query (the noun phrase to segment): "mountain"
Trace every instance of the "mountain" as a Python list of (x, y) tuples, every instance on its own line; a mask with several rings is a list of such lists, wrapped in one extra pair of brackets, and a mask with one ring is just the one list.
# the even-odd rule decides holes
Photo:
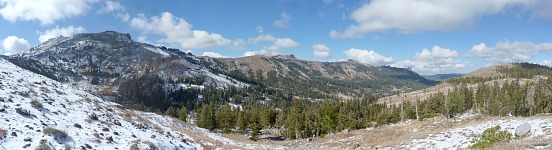
[(343, 98), (358, 98), (364, 96), (365, 93), (375, 93), (379, 95), (389, 95), (398, 90), (406, 90), (408, 91), (420, 89), (436, 84), (436, 82), (425, 79), (416, 73), (407, 69), (397, 68), (386, 66), (377, 67), (366, 64), (353, 61), (352, 60), (339, 62), (319, 62), (296, 59), (293, 55), (278, 55), (276, 56), (252, 56), (236, 58), (204, 58), (209, 62), (211, 67), (217, 70), (237, 79), (245, 78), (272, 88), (282, 89), (283, 91), (310, 98), (322, 98), (336, 95)]
[[(381, 67), (376, 67), (352, 61), (340, 62), (320, 62), (301, 60), (297, 59), (292, 56), (255, 56), (236, 58), (219, 58), (201, 57), (175, 49), (132, 41), (131, 35), (110, 31), (98, 33), (88, 33), (78, 34), (71, 37), (60, 37), (49, 40), (27, 51), (3, 58), (21, 67), (61, 82), (67, 83), (105, 99), (119, 102), (125, 104), (137, 104), (156, 108), (162, 111), (171, 106), (184, 106), (191, 108), (201, 103), (209, 103), (209, 99), (213, 99), (225, 101), (236, 95), (235, 90), (239, 91), (239, 96), (245, 98), (288, 100), (295, 96), (307, 98), (327, 98), (331, 97), (354, 98), (362, 97), (367, 92), (376, 93), (380, 95), (391, 95), (393, 91), (402, 90), (410, 91), (424, 88), (435, 84), (436, 82), (428, 80), (409, 70), (385, 66)], [(216, 93), (231, 93), (219, 95), (214, 97), (205, 92)]]
[(465, 74), (456, 73), (452, 73), (450, 74), (443, 74), (427, 75), (422, 75), (424, 78), (435, 81), (441, 81), (446, 80), (451, 78), (455, 78), (464, 76)]
[(0, 112), (1, 121), (0, 128), (0, 144), (1, 149), (20, 149), (36, 147), (36, 149), (48, 147), (55, 148), (73, 148), (78, 149), (87, 147), (97, 149), (125, 149), (153, 147), (161, 149), (195, 149), (201, 145), (192, 142), (189, 137), (170, 128), (154, 121), (146, 122), (147, 118), (141, 115), (147, 114), (162, 118), (162, 116), (123, 109), (119, 104), (108, 102), (90, 94), (20, 68), (0, 58), (0, 100), (3, 106)]
[[(132, 40), (129, 34), (123, 34), (111, 31), (99, 33), (90, 33), (80, 34), (70, 37), (60, 37), (49, 40), (27, 51), (4, 58), (21, 67), (61, 82), (68, 83), (107, 99), (133, 103), (140, 103), (159, 108), (165, 108), (174, 103), (182, 103), (171, 99), (168, 94), (179, 89), (189, 87), (193, 84), (195, 88), (204, 85), (211, 85), (219, 87), (226, 87), (230, 86), (243, 87), (248, 85), (219, 74), (214, 74), (204, 67), (189, 61), (196, 58), (190, 54), (182, 52), (176, 49), (136, 42)], [(190, 78), (187, 85), (175, 84), (167, 84)]]

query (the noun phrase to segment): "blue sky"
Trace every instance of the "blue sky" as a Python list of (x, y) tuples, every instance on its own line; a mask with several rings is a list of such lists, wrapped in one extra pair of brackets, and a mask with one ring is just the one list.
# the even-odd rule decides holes
[(184, 51), (191, 51), (195, 54), (216, 57), (239, 57), (251, 55), (263, 55), (292, 54), (301, 59), (320, 61), (340, 61), (351, 59), (376, 66), (387, 65), (412, 69), (421, 74), (454, 73), (466, 73), (482, 67), (503, 63), (524, 61), (548, 65), (552, 64), (552, 0), (511, 0), (491, 1), (469, 0), (383, 0), (361, 1), (331, 0), (293, 0), (255, 1), (237, 0), (231, 1), (197, 0), (175, 1), (117, 0), (0, 0), (0, 54), (15, 53), (26, 50), (54, 37), (63, 36), (70, 36), (78, 33), (97, 32), (112, 30), (124, 33), (130, 33), (134, 40), (178, 48)]

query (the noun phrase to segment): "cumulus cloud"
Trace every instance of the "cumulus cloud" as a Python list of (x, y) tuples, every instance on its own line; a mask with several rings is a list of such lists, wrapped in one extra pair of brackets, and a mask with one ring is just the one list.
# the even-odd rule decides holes
[(365, 50), (352, 48), (343, 52), (348, 56), (348, 58), (359, 62), (364, 63), (370, 64), (376, 66), (381, 66), (389, 64), (393, 62), (393, 58), (391, 57), (386, 57), (375, 52), (376, 51), (370, 50)]
[(330, 57), (330, 51), (332, 50), (323, 44), (314, 44), (313, 47), (314, 51), (313, 53), (314, 57), (319, 58), (326, 58)]
[(2, 6), (0, 13), (3, 17), (5, 19), (11, 22), (16, 22), (17, 20), (28, 21), (38, 21), (43, 25), (56, 23), (54, 22), (58, 20), (69, 18), (77, 16), (82, 15), (88, 11), (91, 7), (90, 5), (97, 1), (93, 0), (0, 0), (0, 6)]
[(124, 11), (125, 9), (125, 7), (119, 3), (117, 2), (115, 2), (108, 0), (106, 1), (105, 2), (100, 10), (98, 10), (98, 13), (108, 13), (118, 11)]
[(291, 20), (291, 16), (287, 13), (286, 12), (282, 12), (280, 15), (280, 19), (276, 20), (273, 22), (274, 26), (282, 28), (287, 28), (289, 24), (289, 20)]
[(249, 51), (245, 52), (243, 56), (245, 57), (247, 56), (262, 55), (276, 55), (280, 54), (279, 51), (271, 51), (263, 49), (259, 51)]
[(0, 41), (1, 45), (2, 43), (1, 48), (2, 46), (4, 50), (8, 51), (8, 53), (15, 53), (27, 50), (30, 46), (28, 42), (28, 41), (23, 38), (20, 38), (16, 36), (9, 36), (4, 39), (5, 40)]
[(265, 49), (273, 51), (275, 51), (279, 50), (283, 48), (291, 48), (298, 47), (299, 45), (299, 43), (298, 43), (293, 40), (289, 38), (279, 38), (275, 40), (274, 44), (269, 46), (265, 47)]
[(61, 27), (57, 26), (56, 27), (48, 30), (44, 32), (39, 32), (40, 36), (39, 37), (39, 41), (42, 43), (52, 38), (55, 38), (60, 36), (64, 36), (66, 37), (71, 36), (78, 33), (82, 33), (86, 31), (86, 29), (81, 26), (77, 27), (71, 26), (59, 28)]
[(405, 68), (409, 68), (416, 72), (424, 74), (447, 73), (455, 71), (461, 68), (465, 67), (466, 63), (461, 61), (456, 60), (453, 58), (458, 57), (457, 51), (439, 47), (440, 46), (435, 46), (430, 50), (424, 49), (420, 52), (416, 52), (416, 54), (410, 59), (402, 61), (397, 62), (389, 65), (393, 67)]
[(243, 56), (245, 57), (250, 56), (258, 55), (258, 52), (256, 51), (249, 51), (245, 52)]
[(533, 17), (537, 17), (541, 18), (552, 19), (552, 9), (549, 8), (552, 8), (552, 1), (548, 0), (533, 0), (535, 1), (530, 1), (528, 2), (532, 2), (527, 9), (533, 12)]
[(249, 44), (255, 44), (261, 42), (265, 42), (276, 41), (277, 38), (269, 34), (264, 34), (262, 35), (258, 35), (257, 37), (253, 38), (249, 38), (248, 41)]
[(300, 44), (293, 40), (289, 38), (275, 38), (273, 44), (268, 46), (264, 46), (263, 49), (262, 49), (258, 51), (249, 51), (245, 52), (243, 56), (262, 55), (276, 55), (281, 54), (280, 50), (282, 49), (299, 47), (301, 45)]
[(203, 52), (202, 56), (205, 56), (217, 58), (229, 58), (228, 56), (224, 56), (218, 53), (214, 52)]
[(484, 1), (476, 0), (462, 0), (458, 1), (450, 0), (373, 0), (363, 5), (352, 13), (350, 17), (356, 24), (351, 25), (343, 31), (338, 31), (334, 30), (329, 33), (333, 38), (357, 38), (362, 37), (365, 33), (393, 30), (405, 33), (429, 31), (448, 31), (464, 27), (473, 25), (477, 20), (483, 16), (501, 13), (511, 6), (520, 5), (525, 6), (532, 1), (516, 0)]
[(143, 34), (153, 34), (162, 35), (166, 37), (158, 41), (160, 42), (172, 44), (176, 44), (184, 48), (195, 49), (199, 49), (216, 47), (225, 46), (231, 43), (231, 40), (225, 38), (221, 35), (216, 33), (208, 33), (207, 31), (199, 30), (192, 30), (192, 25), (185, 20), (174, 16), (168, 12), (164, 12), (157, 16), (153, 16), (148, 19), (142, 13), (130, 20), (130, 26), (137, 29), (141, 30)]
[(472, 49), (467, 52), (467, 56), (475, 57), (480, 58), (488, 62), (496, 64), (499, 63), (506, 63), (513, 62), (526, 61), (532, 58), (539, 53), (552, 53), (552, 43), (543, 43), (537, 44), (530, 42), (520, 42), (516, 41), (514, 42), (504, 41), (500, 41), (493, 47), (487, 47), (486, 44), (482, 43), (473, 46)]

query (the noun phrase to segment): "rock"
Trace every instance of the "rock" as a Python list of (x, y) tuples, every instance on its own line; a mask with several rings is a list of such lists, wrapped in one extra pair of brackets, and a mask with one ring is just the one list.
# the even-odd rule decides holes
[(82, 126), (80, 124), (76, 123), (75, 122), (74, 127), (78, 128), (82, 128)]
[(108, 144), (109, 143), (113, 142), (113, 140), (112, 136), (110, 136), (106, 138)]
[(349, 129), (345, 129), (341, 131), (344, 133), (348, 133), (349, 131)]
[(24, 116), (30, 116), (30, 112), (27, 110), (20, 108), (15, 108), (16, 112), (16, 113), (20, 114)]
[(527, 136), (531, 129), (531, 125), (529, 123), (525, 123), (521, 125), (517, 128), (516, 128), (515, 132), (515, 136), (522, 137), (523, 137)]
[(32, 140), (29, 136), (28, 138), (25, 138), (24, 141), (27, 142), (32, 142)]
[(24, 145), (23, 148), (26, 148), (31, 146), (31, 143), (28, 143)]

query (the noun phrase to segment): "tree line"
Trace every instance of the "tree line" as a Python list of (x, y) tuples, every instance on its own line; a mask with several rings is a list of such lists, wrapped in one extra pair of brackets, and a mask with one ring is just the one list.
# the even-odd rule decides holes
[(205, 104), (197, 108), (194, 112), (197, 126), (211, 130), (223, 132), (240, 131), (251, 131), (251, 140), (256, 140), (261, 129), (282, 129), (281, 137), (292, 139), (299, 139), (311, 137), (318, 137), (348, 129), (352, 130), (379, 126), (411, 119), (420, 120), (437, 116), (451, 118), (459, 116), (467, 112), (472, 112), (492, 116), (529, 116), (541, 113), (552, 113), (552, 77), (543, 82), (521, 84), (516, 80), (502, 84), (497, 83), (491, 84), (481, 84), (461, 83), (446, 93), (435, 93), (425, 100), (416, 99), (410, 100), (405, 100), (400, 104), (376, 104), (377, 96), (367, 93), (363, 98), (348, 100), (326, 100), (318, 101), (297, 98), (277, 107), (266, 105), (258, 101), (248, 105), (241, 105), (234, 103), (226, 103), (218, 105), (214, 103)]

